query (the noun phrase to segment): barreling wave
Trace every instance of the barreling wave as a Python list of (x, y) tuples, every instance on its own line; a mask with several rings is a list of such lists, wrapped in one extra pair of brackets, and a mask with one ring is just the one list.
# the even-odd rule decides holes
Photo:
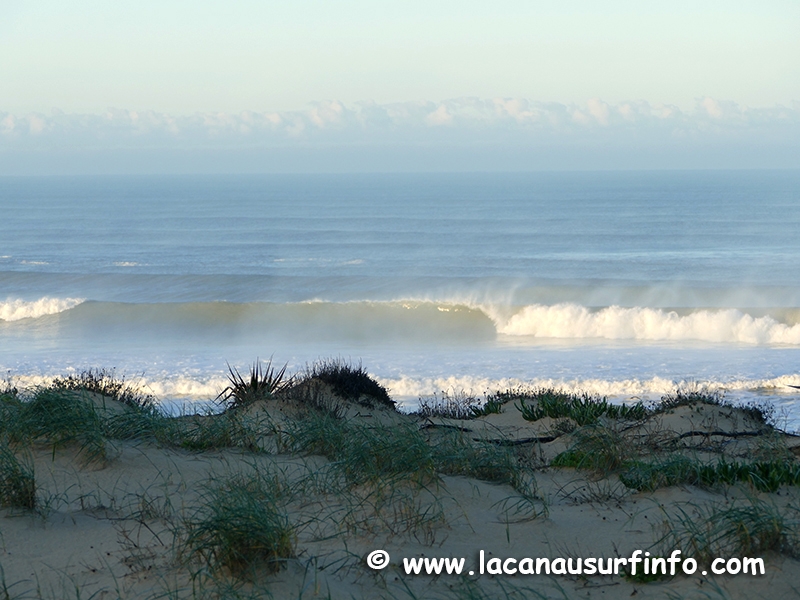
[(78, 305), (84, 301), (83, 299), (71, 298), (58, 298), (44, 297), (34, 301), (27, 301), (19, 299), (8, 299), (4, 302), (0, 302), (0, 320), (9, 321), (15, 321), (30, 318), (37, 318), (46, 315), (56, 314), (70, 309)]
[(800, 326), (797, 311), (782, 309), (784, 313), (753, 315), (738, 309), (685, 309), (680, 313), (662, 308), (613, 306), (593, 308), (571, 303), (547, 305), (535, 304), (519, 307), (496, 304), (478, 304), (422, 300), (337, 302), (317, 301), (290, 303), (249, 302), (124, 303), (85, 301), (77, 299), (43, 298), (34, 302), (10, 300), (0, 305), (0, 318), (10, 321), (37, 318), (44, 323), (57, 321), (61, 332), (71, 327), (84, 331), (129, 332), (133, 335), (152, 333), (182, 336), (276, 336), (298, 341), (358, 341), (382, 343), (388, 341), (475, 343), (493, 340), (500, 336), (526, 343), (525, 338), (532, 340), (610, 340), (733, 343), (753, 345), (800, 345)]
[[(537, 338), (634, 340), (657, 341), (676, 341), (691, 340), (721, 343), (770, 344), (800, 345), (800, 323), (792, 324), (781, 323), (771, 316), (755, 317), (735, 309), (695, 310), (682, 315), (674, 311), (642, 307), (630, 308), (615, 306), (592, 310), (584, 306), (566, 303), (554, 305), (531, 305), (506, 318), (495, 316), (498, 333), (511, 336), (529, 336)], [(490, 308), (490, 314), (496, 311)]]

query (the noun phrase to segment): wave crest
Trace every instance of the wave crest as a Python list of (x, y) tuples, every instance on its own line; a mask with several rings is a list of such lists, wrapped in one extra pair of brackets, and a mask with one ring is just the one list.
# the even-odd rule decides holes
[(27, 301), (19, 299), (8, 299), (4, 302), (0, 302), (0, 320), (9, 321), (15, 321), (28, 318), (35, 318), (47, 315), (59, 313), (70, 309), (82, 303), (85, 300), (74, 298), (58, 298), (44, 297), (34, 301)]
[(529, 305), (507, 319), (494, 317), (498, 333), (513, 336), (528, 336), (542, 338), (588, 339), (593, 338), (621, 340), (675, 341), (688, 340), (758, 344), (800, 344), (800, 324), (790, 325), (781, 323), (769, 316), (755, 317), (735, 309), (699, 310), (686, 315), (680, 315), (676, 312), (653, 308), (612, 306), (594, 311), (586, 307), (574, 304), (558, 304), (554, 305)]

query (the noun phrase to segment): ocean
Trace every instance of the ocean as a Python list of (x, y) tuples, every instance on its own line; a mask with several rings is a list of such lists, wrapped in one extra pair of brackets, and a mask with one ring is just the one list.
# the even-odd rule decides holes
[(104, 367), (150, 390), (171, 410), (203, 408), (225, 387), (228, 364), (245, 372), (258, 357), (297, 371), (319, 359), (338, 358), (363, 364), (404, 408), (412, 409), (419, 399), (442, 393), (476, 395), (517, 386), (553, 386), (608, 396), (613, 401), (655, 400), (680, 388), (720, 390), (730, 402), (771, 402), (780, 427), (800, 428), (800, 380), (800, 171), (658, 171), (501, 174), (352, 174), (221, 176), (0, 177), (0, 369), (14, 386), (35, 386), (55, 376)]

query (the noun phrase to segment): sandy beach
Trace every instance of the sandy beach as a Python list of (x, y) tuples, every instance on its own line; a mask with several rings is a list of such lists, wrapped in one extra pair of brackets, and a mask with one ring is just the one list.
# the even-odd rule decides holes
[[(7, 390), (3, 396), (0, 539), (3, 597), (10, 598), (435, 598), (796, 598), (800, 576), (800, 439), (772, 428), (762, 407), (731, 407), (716, 395), (681, 391), (655, 407), (606, 405), (601, 398), (561, 394), (556, 390), (511, 390), (483, 400), (452, 397), (424, 403), (420, 415), (397, 413), (388, 396), (364, 371), (334, 361), (289, 382), (260, 374), (266, 388), (245, 375), (227, 391), (227, 410), (217, 415), (165, 418), (150, 406), (151, 399), (112, 385), (96, 374), (57, 381), (50, 387), (31, 391)], [(676, 575), (632, 573), (631, 564), (618, 563), (619, 574), (600, 575), (611, 559), (675, 556), (698, 561), (692, 576), (682, 572), (689, 562), (665, 563)], [(715, 569), (735, 568), (747, 558), (763, 558), (764, 574), (712, 574), (712, 561)], [(426, 574), (424, 559), (464, 559), (459, 573)]]

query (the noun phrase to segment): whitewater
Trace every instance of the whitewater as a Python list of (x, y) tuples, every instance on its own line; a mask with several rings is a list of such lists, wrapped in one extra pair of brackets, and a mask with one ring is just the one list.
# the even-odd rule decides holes
[(274, 360), (298, 371), (317, 359), (335, 356), (363, 363), (404, 406), (412, 408), (419, 399), (442, 393), (482, 394), (517, 386), (559, 387), (609, 396), (613, 401), (654, 400), (685, 386), (717, 389), (736, 402), (772, 402), (790, 429), (800, 425), (800, 355), (800, 249), (795, 230), (800, 220), (800, 174), (791, 171), (709, 172), (349, 175), (219, 177), (0, 178), (0, 367), (14, 386), (36, 386), (56, 376), (88, 368), (110, 368), (147, 388), (172, 409), (206, 406), (225, 385), (227, 363), (245, 369), (257, 358)]

